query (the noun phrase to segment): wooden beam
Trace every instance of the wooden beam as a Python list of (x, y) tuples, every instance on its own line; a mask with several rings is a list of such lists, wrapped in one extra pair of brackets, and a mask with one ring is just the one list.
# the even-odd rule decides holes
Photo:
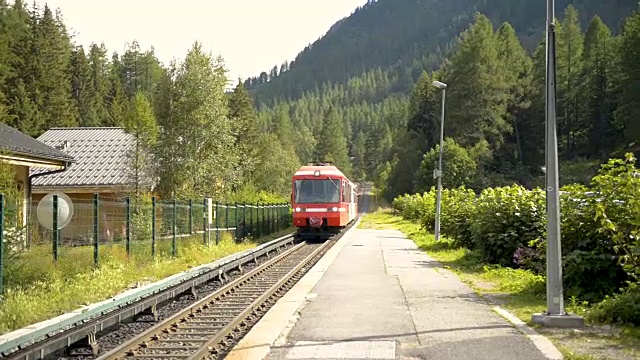
[(0, 161), (11, 164), (21, 166), (33, 167), (53, 169), (56, 170), (60, 170), (64, 168), (66, 163), (62, 161), (47, 160), (16, 155), (0, 155)]

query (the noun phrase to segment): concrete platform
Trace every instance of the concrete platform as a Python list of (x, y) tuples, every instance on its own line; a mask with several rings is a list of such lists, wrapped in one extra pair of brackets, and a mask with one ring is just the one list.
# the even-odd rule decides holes
[(456, 360), (461, 359), (538, 360), (563, 358), (550, 342), (535, 340), (519, 331), (509, 322), (497, 314), (454, 274), (441, 268), (429, 257), (398, 231), (352, 229), (327, 254), (291, 291), (276, 304), (237, 346), (226, 359), (421, 359)]

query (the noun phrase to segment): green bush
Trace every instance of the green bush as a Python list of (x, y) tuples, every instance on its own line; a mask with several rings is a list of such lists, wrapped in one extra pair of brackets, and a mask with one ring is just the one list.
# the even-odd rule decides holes
[(607, 295), (615, 292), (629, 279), (627, 275), (619, 264), (620, 258), (615, 249), (615, 245), (612, 238), (603, 232), (595, 219), (597, 205), (603, 201), (600, 196), (583, 185), (570, 185), (562, 188), (563, 193), (561, 197), (562, 225), (563, 275), (567, 296), (575, 296), (591, 302), (601, 300)]
[[(451, 138), (446, 138), (444, 142), (443, 153), (443, 167), (442, 186), (449, 188), (459, 187), (472, 182), (476, 174), (477, 168), (477, 164), (470, 156), (466, 148), (459, 145)], [(424, 155), (419, 168), (416, 174), (416, 190), (423, 191), (436, 185), (437, 179), (434, 179), (433, 175), (439, 160), (439, 152), (440, 146), (437, 145), (426, 153)]]
[(603, 166), (597, 175), (592, 179), (592, 185), (596, 190), (601, 200), (596, 203), (595, 210), (595, 219), (599, 227), (599, 231), (612, 239), (615, 248), (621, 255), (620, 260), (629, 275), (640, 281), (640, 170), (635, 165), (637, 159), (629, 152), (624, 159), (613, 159)]
[(473, 239), (473, 235), (471, 231), (470, 222), (474, 215), (476, 210), (476, 193), (472, 190), (461, 187), (457, 189), (445, 189), (442, 194), (443, 200), (443, 204), (441, 214), (441, 230), (442, 234), (450, 238), (456, 246), (464, 247), (472, 249), (474, 244)]
[(624, 325), (640, 326), (640, 288), (636, 282), (622, 292), (613, 296), (608, 296), (601, 302), (595, 305), (588, 314), (588, 318), (593, 321), (604, 323), (610, 323)]
[(545, 199), (544, 192), (539, 189), (529, 191), (518, 185), (509, 187), (484, 189), (477, 200), (473, 215), (470, 222), (470, 229), (475, 249), (479, 250), (486, 262), (511, 267), (515, 265), (514, 255), (519, 248), (527, 246), (530, 242), (543, 238), (545, 231)]
[[(431, 192), (426, 192), (422, 194), (408, 195), (403, 195), (394, 199), (392, 205), (397, 213), (404, 218), (408, 220), (425, 222), (425, 218), (435, 219), (435, 192), (432, 188)], [(431, 228), (427, 228), (427, 230), (433, 230), (433, 220), (431, 223)]]
[[(640, 174), (635, 165), (636, 160), (630, 153), (623, 159), (614, 159), (603, 165), (588, 187), (577, 183), (561, 188), (561, 226), (564, 282), (567, 295), (576, 297), (593, 303), (619, 292), (621, 288), (638, 283), (640, 274)], [(471, 190), (463, 188), (442, 190), (441, 232), (457, 245), (476, 251), (488, 263), (528, 269), (543, 275), (546, 270), (546, 211), (544, 190), (538, 188), (529, 190), (517, 185), (484, 189), (477, 198)], [(394, 199), (393, 206), (396, 212), (408, 220), (419, 221), (427, 231), (433, 231), (435, 208), (436, 191), (433, 187), (428, 193), (401, 196)], [(607, 300), (607, 306), (600, 307), (601, 316), (608, 316), (605, 311), (620, 312), (617, 307), (618, 302), (636, 300), (640, 297), (627, 291), (612, 300)]]

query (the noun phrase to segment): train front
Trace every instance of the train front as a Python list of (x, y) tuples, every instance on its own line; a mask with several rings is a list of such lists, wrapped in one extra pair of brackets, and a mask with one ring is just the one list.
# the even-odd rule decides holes
[(293, 182), (292, 207), (293, 207), (293, 223), (298, 229), (298, 234), (303, 237), (327, 237), (339, 232), (341, 225), (341, 217), (344, 211), (341, 205), (341, 188), (342, 180), (338, 176), (322, 175), (319, 170), (315, 170), (313, 175), (294, 175)]

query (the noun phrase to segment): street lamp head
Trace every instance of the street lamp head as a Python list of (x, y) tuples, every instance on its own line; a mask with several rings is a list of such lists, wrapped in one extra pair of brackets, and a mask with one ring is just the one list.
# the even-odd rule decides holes
[(438, 88), (443, 89), (447, 87), (447, 85), (446, 84), (439, 81), (433, 81), (432, 84), (433, 85)]

